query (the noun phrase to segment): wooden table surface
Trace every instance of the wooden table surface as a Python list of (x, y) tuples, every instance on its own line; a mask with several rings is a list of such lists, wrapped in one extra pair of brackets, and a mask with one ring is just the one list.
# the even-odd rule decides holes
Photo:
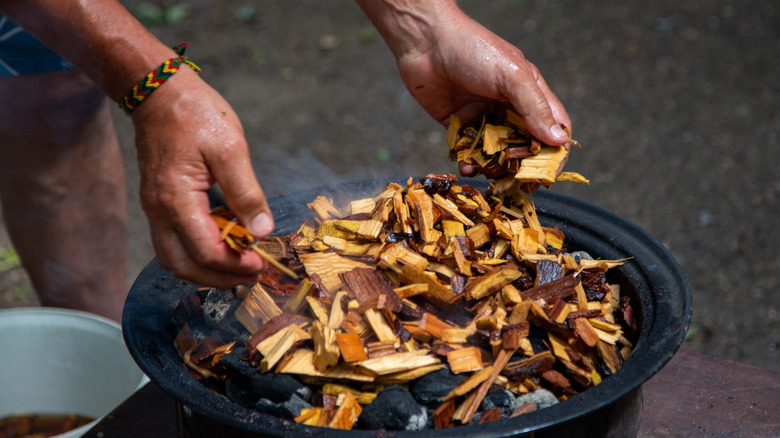
[[(638, 438), (670, 437), (730, 437), (763, 438), (780, 437), (780, 373), (688, 352), (678, 352), (663, 369), (643, 385), (643, 404), (642, 421)], [(165, 438), (176, 437), (175, 402), (151, 382), (143, 387), (85, 435), (85, 438)]]

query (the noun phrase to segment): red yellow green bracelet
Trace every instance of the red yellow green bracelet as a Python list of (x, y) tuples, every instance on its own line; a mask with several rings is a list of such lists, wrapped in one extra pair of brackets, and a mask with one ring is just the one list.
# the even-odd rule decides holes
[(145, 77), (126, 94), (118, 104), (128, 116), (132, 113), (142, 101), (158, 88), (168, 79), (177, 72), (182, 64), (185, 64), (192, 68), (196, 73), (200, 71), (200, 68), (188, 60), (184, 54), (188, 43), (183, 43), (173, 48), (180, 57), (168, 59)]

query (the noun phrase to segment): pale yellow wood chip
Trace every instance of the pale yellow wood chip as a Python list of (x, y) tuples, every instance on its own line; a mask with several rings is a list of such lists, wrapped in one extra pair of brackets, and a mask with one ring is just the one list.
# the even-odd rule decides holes
[(562, 146), (547, 146), (542, 148), (539, 154), (525, 158), (521, 161), (519, 170), (515, 175), (515, 179), (524, 183), (539, 183), (549, 186), (555, 182), (558, 170), (561, 163), (568, 155), (568, 150)]

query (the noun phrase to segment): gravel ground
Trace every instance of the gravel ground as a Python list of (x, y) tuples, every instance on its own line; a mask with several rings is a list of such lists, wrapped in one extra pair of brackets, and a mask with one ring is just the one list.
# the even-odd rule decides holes
[[(597, 3), (578, 0), (533, 1), (519, 0), (493, 1), (461, 0), (461, 7), (484, 25), (522, 49), (537, 66), (568, 109), (574, 125), (574, 135), (585, 147), (575, 151), (567, 167), (592, 179), (590, 187), (559, 183), (553, 188), (607, 208), (644, 228), (670, 250), (686, 273), (694, 294), (693, 322), (683, 349), (780, 371), (780, 252), (774, 217), (780, 215), (778, 132), (780, 128), (780, 40), (777, 27), (780, 4), (767, 1), (606, 1)], [(355, 4), (301, 0), (296, 2), (192, 0), (187, 20), (150, 29), (171, 45), (186, 41), (193, 43), (188, 53), (203, 69), (203, 77), (224, 94), (241, 116), (251, 146), (256, 173), (269, 197), (332, 182), (456, 171), (447, 158), (443, 129), (427, 116), (403, 88), (390, 53)], [(116, 117), (127, 164), (131, 216), (129, 283), (153, 256), (137, 195), (138, 186), (132, 128), (117, 109)], [(0, 274), (0, 307), (35, 303), (21, 269), (6, 267)], [(7, 238), (0, 235), (0, 249), (7, 248)]]

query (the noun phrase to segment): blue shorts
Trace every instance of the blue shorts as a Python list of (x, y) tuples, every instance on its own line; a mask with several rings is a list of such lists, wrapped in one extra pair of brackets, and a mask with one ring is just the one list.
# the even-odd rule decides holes
[(11, 76), (28, 75), (73, 69), (74, 66), (62, 58), (0, 13), (0, 76)]

